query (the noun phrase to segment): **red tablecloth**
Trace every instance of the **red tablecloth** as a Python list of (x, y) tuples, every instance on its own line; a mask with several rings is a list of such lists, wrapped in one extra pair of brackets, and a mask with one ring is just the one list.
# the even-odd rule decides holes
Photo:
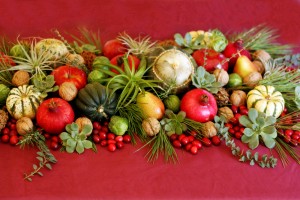
[[(0, 142), (0, 199), (148, 199), (280, 199), (299, 199), (300, 166), (292, 162), (288, 167), (284, 168), (280, 164), (274, 169), (262, 169), (256, 166), (252, 167), (238, 162), (224, 144), (219, 147), (205, 148), (196, 155), (192, 155), (183, 151), (178, 151), (179, 163), (175, 165), (164, 163), (162, 159), (158, 160), (155, 164), (149, 164), (144, 157), (146, 149), (136, 152), (139, 146), (126, 145), (123, 150), (112, 153), (103, 148), (98, 147), (99, 152), (96, 154), (91, 151), (87, 151), (82, 155), (53, 152), (59, 162), (53, 166), (53, 171), (43, 170), (44, 178), (34, 177), (32, 183), (22, 180), (22, 173), (31, 171), (32, 163), (36, 162), (35, 155), (36, 149), (27, 149), (23, 150)], [(300, 44), (300, 28), (299, 24), (300, 10), (300, 2), (296, 0), (287, 0), (276, 3), (272, 0), (258, 1), (244, 1), (236, 0), (228, 1), (192, 0), (188, 1), (180, 0), (154, 0), (150, 1), (128, 0), (118, 0), (104, 1), (88, 0), (82, 1), (76, 0), (70, 1), (58, 0), (54, 1), (14, 0), (1, 0), (0, 5), (0, 33), (14, 38), (19, 34), (24, 37), (35, 36), (47, 37), (55, 35), (48, 31), (53, 28), (57, 28), (64, 35), (64, 30), (70, 32), (75, 31), (78, 26), (84, 26), (93, 30), (100, 30), (103, 41), (113, 38), (120, 32), (125, 31), (134, 36), (140, 34), (148, 34), (154, 39), (161, 39), (172, 38), (174, 33), (184, 33), (191, 30), (219, 28), (222, 32), (233, 31), (241, 31), (262, 23), (267, 23), (270, 27), (277, 28), (281, 36), (278, 41), (286, 43)], [(299, 46), (294, 52), (299, 52)]]

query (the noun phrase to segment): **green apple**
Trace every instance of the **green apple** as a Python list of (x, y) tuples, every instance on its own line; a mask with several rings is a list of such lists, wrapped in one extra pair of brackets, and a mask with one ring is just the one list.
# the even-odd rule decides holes
[(242, 79), (240, 75), (236, 73), (233, 73), (229, 75), (229, 81), (226, 86), (230, 88), (230, 87), (234, 87), (241, 86), (242, 84)]

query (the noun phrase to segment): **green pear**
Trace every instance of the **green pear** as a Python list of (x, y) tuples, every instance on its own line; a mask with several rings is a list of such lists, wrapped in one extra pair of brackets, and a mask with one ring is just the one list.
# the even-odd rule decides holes
[(243, 78), (250, 74), (252, 72), (257, 72), (257, 68), (255, 66), (247, 56), (242, 55), (240, 56), (239, 56), (234, 67), (233, 72), (236, 73), (242, 77), (240, 78)]

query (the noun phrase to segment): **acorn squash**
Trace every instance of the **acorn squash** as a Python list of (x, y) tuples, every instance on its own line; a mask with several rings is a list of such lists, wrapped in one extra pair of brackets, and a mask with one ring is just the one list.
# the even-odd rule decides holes
[(109, 90), (104, 86), (97, 82), (93, 82), (88, 84), (83, 88), (80, 90), (75, 101), (75, 103), (80, 112), (93, 121), (100, 121), (108, 118), (115, 114), (116, 110), (117, 102), (117, 98), (116, 93), (111, 94), (111, 90)]

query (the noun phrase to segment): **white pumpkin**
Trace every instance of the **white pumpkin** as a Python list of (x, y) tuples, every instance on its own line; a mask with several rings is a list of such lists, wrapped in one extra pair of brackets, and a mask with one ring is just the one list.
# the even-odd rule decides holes
[(62, 58), (68, 54), (69, 52), (66, 46), (62, 41), (55, 39), (51, 38), (47, 38), (49, 39), (43, 39), (36, 43), (35, 47), (39, 55), (40, 54), (44, 53), (47, 54), (50, 58), (52, 60), (57, 60)]

